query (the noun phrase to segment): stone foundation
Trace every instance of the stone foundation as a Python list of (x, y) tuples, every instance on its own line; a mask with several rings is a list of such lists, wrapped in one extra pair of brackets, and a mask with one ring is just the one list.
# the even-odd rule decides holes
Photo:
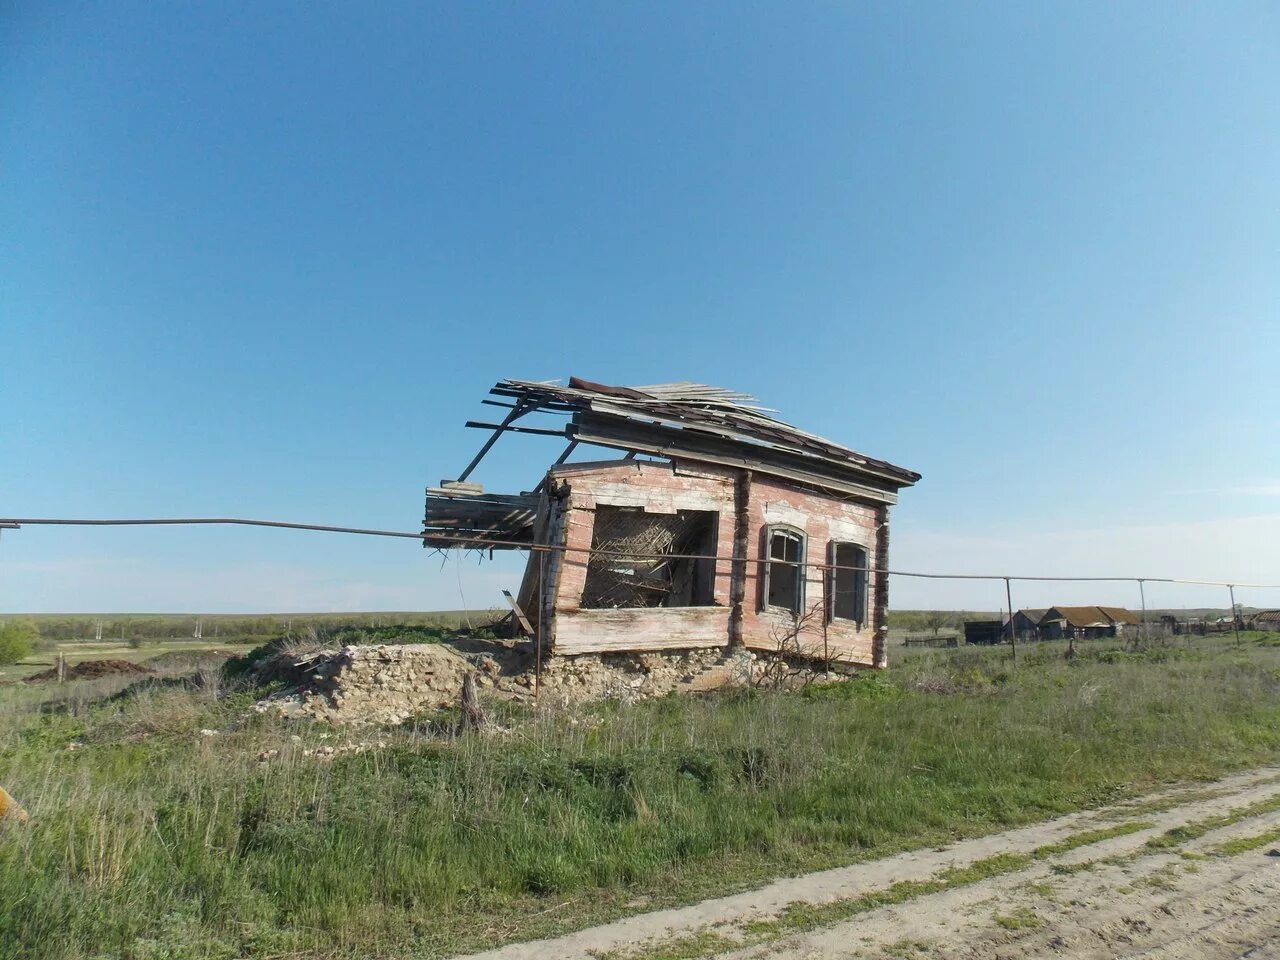
[(553, 702), (574, 702), (613, 699), (629, 702), (679, 691), (690, 692), (713, 689), (735, 683), (744, 684), (750, 676), (750, 654), (728, 654), (719, 648), (699, 650), (640, 653), (591, 654), (551, 657), (543, 666), (541, 696), (551, 698)]
[[(276, 711), (286, 717), (342, 723), (396, 725), (413, 717), (457, 704), (466, 675), (475, 671), (479, 688), (504, 699), (526, 699), (533, 696), (536, 678), (529, 649), (498, 643), (463, 653), (446, 644), (348, 646), (338, 650), (318, 651), (273, 665), (276, 672), (291, 678), (292, 688), (258, 703), (258, 711)], [(549, 656), (542, 665), (540, 701), (556, 705), (612, 699), (627, 703), (677, 692), (696, 692), (749, 684), (760, 669), (757, 655), (743, 651), (699, 650)]]

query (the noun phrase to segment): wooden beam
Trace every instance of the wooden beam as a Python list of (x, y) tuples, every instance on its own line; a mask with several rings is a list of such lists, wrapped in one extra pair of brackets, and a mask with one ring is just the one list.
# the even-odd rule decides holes
[[(889, 549), (888, 506), (880, 505), (876, 511), (875, 552), (872, 621), (873, 634), (872, 664), (877, 667), (887, 667), (887, 652), (888, 632), (887, 615), (889, 607), (888, 589)], [(1011, 641), (1016, 643), (1011, 627)]]
[[(556, 403), (538, 403), (535, 408), (541, 412), (552, 413), (571, 413), (578, 408)], [(504, 401), (484, 399), (480, 403), (487, 405), (510, 409), (515, 408), (518, 404)]]
[(731, 575), (730, 600), (729, 643), (731, 647), (744, 647), (743, 620), (748, 561), (750, 518), (750, 498), (752, 475), (751, 470), (740, 470), (735, 477), (735, 521)]
[(455, 480), (460, 483), (465, 481), (470, 474), (492, 447), (502, 433), (510, 424), (528, 411), (528, 407), (522, 403), (518, 403), (511, 410), (468, 465)]
[(561, 610), (556, 613), (556, 652), (563, 654), (652, 651), (656, 650), (724, 647), (727, 641), (728, 611), (725, 607), (708, 607), (679, 608), (637, 608)]
[(525, 427), (505, 424), (497, 424), (475, 421), (466, 421), (465, 428), (491, 429), (500, 432), (511, 432), (562, 437), (567, 435), (565, 427), (558, 430), (543, 428)]
[(427, 496), (480, 496), (484, 494), (483, 486), (479, 484), (442, 480), (440, 486), (426, 488)]
[(509, 590), (502, 589), (502, 593), (512, 609), (515, 616), (527, 635), (533, 636), (534, 630), (523, 610)]

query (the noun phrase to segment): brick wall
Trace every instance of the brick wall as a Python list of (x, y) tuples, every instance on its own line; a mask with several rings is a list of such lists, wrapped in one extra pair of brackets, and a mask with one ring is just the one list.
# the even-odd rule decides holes
[[(564, 554), (554, 604), (553, 640), (557, 654), (622, 648), (630, 637), (636, 650), (728, 643), (736, 518), (734, 482), (738, 472), (726, 468), (631, 461), (611, 461), (595, 464), (568, 464), (551, 471), (553, 487), (565, 495), (566, 515), (564, 543), (570, 550)], [(718, 516), (713, 601), (724, 617), (699, 607), (679, 626), (680, 612), (674, 608), (627, 610), (625, 631), (618, 625), (618, 611), (583, 610), (579, 605), (587, 574), (587, 553), (592, 543), (596, 505), (639, 506), (649, 512), (670, 513), (680, 510), (713, 510)], [(877, 529), (888, 508), (803, 491), (755, 473), (749, 488), (747, 555), (753, 562), (766, 556), (765, 529), (775, 522), (797, 527), (806, 534), (806, 564), (827, 564), (830, 541), (853, 542), (865, 547), (871, 568), (880, 568), (887, 549), (887, 527)], [(883, 650), (876, 644), (877, 628), (884, 623), (887, 588), (884, 573), (868, 573), (867, 622), (860, 631), (851, 621), (827, 622), (825, 571), (808, 566), (805, 579), (805, 608), (817, 611), (797, 639), (804, 650), (867, 666), (883, 665)], [(761, 564), (746, 563), (741, 627), (742, 641), (749, 648), (764, 651), (777, 649), (780, 636), (792, 629), (790, 615), (763, 607)]]
[[(854, 542), (866, 548), (869, 568), (878, 566), (877, 506), (838, 500), (825, 495), (802, 491), (756, 473), (750, 493), (748, 544), (749, 557), (764, 558), (767, 548), (764, 530), (775, 523), (800, 528), (806, 536), (804, 600), (803, 610), (816, 613), (797, 637), (802, 649), (868, 666), (876, 664), (874, 638), (883, 618), (875, 602), (878, 585), (883, 578), (869, 573), (867, 607), (869, 621), (860, 631), (852, 621), (828, 622), (825, 571), (812, 565), (828, 564), (828, 546), (831, 541)], [(743, 639), (747, 647), (758, 650), (777, 650), (780, 638), (794, 629), (791, 615), (763, 607), (763, 565), (748, 563), (744, 602)]]

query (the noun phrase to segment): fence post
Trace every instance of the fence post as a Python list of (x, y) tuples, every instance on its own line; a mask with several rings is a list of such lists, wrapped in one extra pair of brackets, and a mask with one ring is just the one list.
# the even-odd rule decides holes
[(539, 611), (535, 649), (535, 673), (534, 694), (535, 698), (540, 697), (542, 657), (542, 650), (546, 613), (546, 601), (545, 562), (546, 552), (543, 548), (538, 550), (539, 559), (538, 597)]
[(1146, 642), (1149, 638), (1146, 625), (1147, 617), (1145, 598), (1144, 580), (1140, 578), (1138, 581), (1140, 589), (1141, 605), (1141, 619), (1139, 631), (1140, 640)]
[(1239, 621), (1236, 610), (1236, 606), (1234, 596), (1234, 585), (1228, 585), (1231, 605), (1230, 610), (1230, 614), (1232, 621), (1235, 638), (1235, 644), (1238, 649), (1240, 644)]
[(1013, 619), (1013, 611), (1011, 599), (1010, 580), (1009, 576), (1004, 578), (1006, 590), (1006, 600), (1009, 613), (1010, 627), (1010, 639), (1013, 665), (1016, 667), (1016, 649), (1017, 645), (1016, 636), (1016, 631)]

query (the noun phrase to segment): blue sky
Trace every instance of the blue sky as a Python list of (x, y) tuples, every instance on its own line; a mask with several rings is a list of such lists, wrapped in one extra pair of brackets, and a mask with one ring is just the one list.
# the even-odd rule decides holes
[[(925, 474), (894, 514), (894, 566), (911, 569), (1190, 576), (1280, 582), (1280, 97), (1280, 10), (1269, 4), (177, 4), (6, 4), (0, 31), (0, 516), (241, 515), (416, 530), (424, 485), (456, 474), (482, 437), (462, 427), (495, 379), (579, 376), (620, 384), (690, 379), (751, 391), (801, 426)], [(0, 611), (425, 609), (492, 604), (519, 564), (428, 556), (415, 543), (237, 529), (104, 531), (30, 528), (0, 538)], [(559, 448), (541, 437), (503, 442), (476, 477), (494, 490), (528, 487)], [(995, 587), (896, 581), (894, 605), (996, 607), (1004, 598)], [(1024, 588), (1014, 602), (1133, 601), (1130, 588)], [(1153, 603), (1223, 602), (1213, 594), (1171, 590)], [(1280, 590), (1244, 601), (1280, 604)]]

